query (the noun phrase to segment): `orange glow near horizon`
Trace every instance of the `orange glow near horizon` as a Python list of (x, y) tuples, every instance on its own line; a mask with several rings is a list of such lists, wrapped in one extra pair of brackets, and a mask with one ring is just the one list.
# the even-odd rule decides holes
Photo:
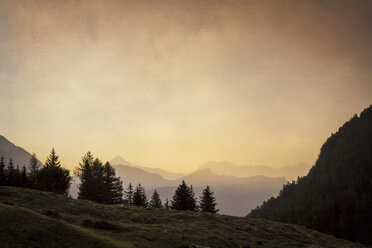
[(314, 163), (321, 146), (329, 135), (353, 115), (371, 104), (372, 89), (370, 63), (372, 55), (371, 3), (367, 1), (308, 1), (300, 3), (296, 1), (126, 1), (16, 1), (6, 0), (0, 2), (0, 133), (17, 145), (37, 154), (43, 162), (53, 146), (60, 156), (63, 165), (71, 169), (77, 165), (82, 155), (89, 150), (103, 160), (110, 160), (118, 155), (135, 164), (161, 168), (177, 172), (189, 172), (209, 160), (230, 161), (239, 164), (264, 165), (279, 167), (305, 162), (310, 165)]

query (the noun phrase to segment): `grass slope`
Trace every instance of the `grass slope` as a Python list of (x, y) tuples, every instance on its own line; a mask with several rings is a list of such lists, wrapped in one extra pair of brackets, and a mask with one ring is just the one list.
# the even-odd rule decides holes
[(5, 248), (16, 247), (146, 247), (190, 247), (194, 244), (210, 247), (346, 247), (362, 247), (361, 245), (342, 240), (299, 226), (257, 219), (187, 212), (182, 212), (171, 210), (123, 206), (104, 205), (84, 200), (76, 200), (50, 193), (20, 188), (0, 187), (0, 246)]

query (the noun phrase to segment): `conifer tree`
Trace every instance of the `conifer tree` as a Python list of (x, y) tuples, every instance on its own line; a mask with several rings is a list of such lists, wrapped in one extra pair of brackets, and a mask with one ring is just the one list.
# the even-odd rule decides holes
[(4, 157), (0, 157), (0, 185), (5, 185), (6, 183), (6, 171)]
[(78, 185), (79, 191), (78, 198), (81, 199), (94, 200), (93, 175), (92, 171), (92, 167), (94, 159), (93, 155), (92, 155), (89, 150), (82, 158), (82, 162), (78, 164), (80, 165), (74, 169), (74, 174), (80, 178), (80, 184)]
[(103, 169), (104, 177), (105, 191), (106, 189), (105, 196), (105, 201), (103, 202), (110, 204), (120, 203), (122, 202), (123, 194), (123, 189), (122, 182), (120, 179), (120, 177), (116, 177), (115, 169), (111, 166), (109, 162), (106, 162)]
[(48, 157), (44, 167), (37, 172), (37, 183), (36, 187), (41, 190), (46, 191), (54, 192), (58, 194), (63, 194), (67, 196), (70, 185), (71, 178), (68, 170), (62, 167), (59, 160), (59, 156), (55, 152), (54, 147), (51, 153)]
[(162, 208), (162, 203), (159, 195), (157, 191), (155, 190), (157, 189), (155, 189), (150, 202), (150, 206), (156, 208)]
[(132, 205), (133, 203), (133, 193), (134, 195), (133, 187), (131, 183), (129, 183), (129, 185), (126, 191), (125, 192), (125, 199), (127, 204)]
[(148, 207), (147, 206), (147, 198), (145, 193), (145, 189), (142, 187), (140, 183), (139, 183), (135, 190), (133, 194), (133, 205), (138, 206)]
[(26, 187), (28, 185), (27, 176), (27, 170), (25, 165), (24, 164), (21, 171), (21, 175), (20, 180), (21, 178), (20, 186), (22, 187)]
[(184, 180), (183, 180), (176, 190), (172, 200), (171, 202), (172, 206), (171, 205), (172, 209), (181, 210), (185, 211), (186, 210), (197, 211), (197, 207), (196, 203), (195, 194), (193, 191), (192, 186), (191, 187), (187, 186), (187, 185)]
[(82, 161), (76, 169), (75, 167), (75, 174), (80, 178), (81, 182), (79, 185), (79, 199), (85, 199), (108, 204), (121, 203), (123, 196), (123, 191), (122, 182), (119, 177), (116, 177), (115, 169), (107, 161), (104, 166), (98, 158), (94, 158), (92, 154), (89, 151), (82, 157)]
[(167, 197), (164, 207), (167, 209), (169, 209), (170, 208), (169, 203), (169, 201)]
[(40, 165), (36, 157), (36, 155), (37, 154), (33, 153), (28, 166), (28, 185), (29, 187), (34, 188), (36, 184), (37, 173), (39, 170)]
[(200, 210), (203, 212), (208, 212), (214, 214), (215, 214), (220, 210), (216, 209), (216, 201), (214, 195), (214, 191), (213, 193), (208, 185), (207, 185), (205, 189), (203, 191), (202, 196), (200, 200)]
[(12, 158), (10, 158), (5, 172), (6, 180), (6, 185), (13, 186), (15, 186), (16, 182), (16, 177), (15, 179), (16, 173), (16, 169), (15, 171), (14, 164)]

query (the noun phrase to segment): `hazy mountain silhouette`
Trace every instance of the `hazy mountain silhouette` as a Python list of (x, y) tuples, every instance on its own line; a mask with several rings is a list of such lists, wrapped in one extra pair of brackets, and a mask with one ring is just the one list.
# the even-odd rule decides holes
[(243, 177), (248, 177), (260, 175), (270, 177), (283, 177), (289, 180), (297, 179), (298, 176), (302, 176), (306, 175), (311, 167), (304, 163), (300, 163), (296, 165), (292, 166), (287, 166), (280, 168), (275, 168), (267, 166), (238, 165), (226, 161), (222, 162), (208, 161), (208, 162), (200, 166), (199, 169), (203, 169), (208, 168), (213, 172), (220, 175), (225, 175)]
[(154, 168), (143, 166), (135, 165), (129, 162), (120, 156), (117, 156), (109, 162), (112, 165), (128, 165), (134, 167), (136, 167), (148, 172), (158, 174), (162, 176), (162, 177), (166, 179), (171, 180), (177, 179), (185, 175), (181, 173), (176, 173), (172, 172), (162, 169), (158, 168)]
[(361, 113), (360, 118), (356, 115), (339, 128), (338, 132), (330, 136), (321, 148), (319, 156), (315, 164), (307, 175), (296, 182), (286, 185), (280, 193), (279, 197), (270, 199), (260, 207), (252, 211), (249, 216), (299, 224), (343, 238), (368, 244), (372, 244), (372, 121), (372, 105)]
[[(229, 215), (242, 216), (246, 215), (246, 209), (252, 209), (269, 197), (276, 194), (286, 181), (284, 178), (273, 178), (261, 176), (248, 177), (246, 178), (242, 177), (215, 175), (210, 169), (203, 169), (195, 171), (195, 172), (172, 182), (176, 186), (172, 186), (156, 188), (164, 202), (166, 198), (171, 199), (177, 186), (184, 179), (188, 184), (192, 184), (198, 199), (206, 185), (210, 185), (214, 191), (220, 213)], [(146, 194), (150, 195), (154, 189), (152, 189)]]
[[(32, 155), (28, 152), (22, 148), (15, 145), (8, 140), (3, 136), (0, 135), (0, 155), (1, 156), (5, 158), (6, 165), (11, 157), (15, 166), (19, 165), (20, 167), (24, 165), (28, 165), (30, 161)], [(40, 161), (38, 163), (42, 164)]]

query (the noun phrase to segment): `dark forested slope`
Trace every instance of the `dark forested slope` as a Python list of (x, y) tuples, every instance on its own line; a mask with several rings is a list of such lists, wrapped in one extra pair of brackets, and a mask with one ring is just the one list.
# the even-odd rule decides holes
[(278, 197), (270, 199), (253, 211), (247, 216), (255, 218), (261, 218), (304, 225), (326, 233), (353, 241), (358, 241), (363, 243), (372, 244), (372, 105), (361, 113), (360, 118), (356, 115), (343, 125), (336, 133), (331, 135), (322, 147), (318, 158), (308, 175), (284, 186)]

